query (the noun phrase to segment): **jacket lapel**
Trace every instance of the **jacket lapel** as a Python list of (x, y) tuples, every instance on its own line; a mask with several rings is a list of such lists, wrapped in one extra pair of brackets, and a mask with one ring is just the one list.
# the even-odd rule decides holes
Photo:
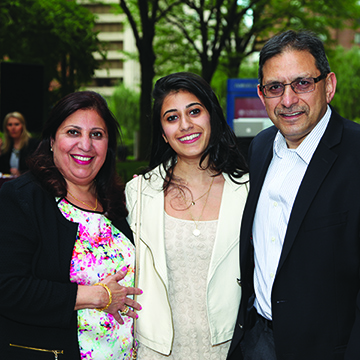
[[(150, 249), (154, 261), (154, 265), (157, 271), (167, 286), (168, 286), (168, 278), (167, 274), (165, 250), (164, 229), (164, 192), (162, 191), (163, 181), (159, 173), (153, 173), (150, 181), (142, 181), (142, 192), (141, 227), (140, 234), (141, 232), (141, 241)], [(147, 234), (151, 234), (151, 236), (147, 236)]]
[[(215, 241), (212, 253), (211, 262), (209, 268), (209, 274), (208, 279), (215, 275), (217, 268), (234, 246), (237, 246), (239, 241), (239, 231), (243, 210), (243, 204), (245, 204), (248, 192), (249, 184), (243, 185), (234, 183), (227, 174), (223, 173), (223, 176), (225, 180), (222, 196)], [(243, 182), (248, 180), (247, 174), (239, 180)], [(234, 225), (238, 221), (238, 226)], [(228, 226), (230, 222), (232, 226)]]
[(293, 208), (290, 217), (277, 272), (279, 272), (291, 249), (300, 227), (309, 208), (321, 185), (328, 174), (338, 155), (332, 151), (330, 148), (339, 143), (342, 135), (343, 126), (339, 120), (339, 116), (333, 111), (331, 118), (327, 128), (310, 162), (294, 202)]
[(259, 141), (257, 141), (252, 143), (249, 150), (250, 176), (250, 190), (243, 214), (240, 238), (240, 257), (241, 277), (246, 276), (248, 269), (252, 275), (253, 267), (253, 246), (251, 242), (253, 223), (258, 200), (267, 171), (269, 165), (271, 161), (273, 153), (273, 141), (277, 131), (277, 130), (274, 126), (259, 135)]

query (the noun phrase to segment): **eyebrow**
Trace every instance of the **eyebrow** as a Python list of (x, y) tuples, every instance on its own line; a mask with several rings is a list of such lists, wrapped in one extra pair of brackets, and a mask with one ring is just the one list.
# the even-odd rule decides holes
[[(204, 108), (203, 104), (202, 104), (198, 102), (195, 102), (191, 103), (185, 106), (187, 107), (185, 107), (186, 109), (196, 105), (198, 105)], [(177, 109), (170, 109), (166, 111), (165, 112), (162, 117), (163, 117), (168, 113), (177, 111)]]
[[(307, 78), (311, 78), (313, 76), (309, 75), (305, 75), (301, 76), (301, 75), (294, 78), (295, 79), (290, 82), (292, 82), (298, 80)], [(284, 80), (284, 82), (277, 80), (273, 80), (275, 81), (271, 81), (264, 84), (265, 85), (277, 84), (281, 83), (282, 84), (286, 82)]]
[[(80, 126), (76, 125), (69, 124), (71, 125), (66, 126), (64, 129), (70, 128), (74, 128), (80, 130), (84, 129)], [(90, 131), (99, 130), (106, 132), (107, 132), (106, 128), (98, 127), (93, 127), (95, 128), (91, 128)]]

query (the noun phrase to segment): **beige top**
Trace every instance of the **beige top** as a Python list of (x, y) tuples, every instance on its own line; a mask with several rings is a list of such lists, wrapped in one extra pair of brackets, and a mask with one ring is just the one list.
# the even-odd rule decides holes
[[(152, 171), (151, 178), (147, 178), (141, 182), (141, 202), (140, 243), (136, 250), (139, 255), (139, 288), (143, 289), (143, 294), (138, 299), (142, 307), (141, 314), (138, 319), (136, 335), (139, 342), (144, 345), (164, 354), (170, 354), (174, 337), (173, 317), (168, 294), (169, 281), (164, 234), (165, 225), (163, 181), (161, 166)], [(232, 339), (235, 324), (241, 296), (241, 288), (236, 278), (241, 278), (239, 263), (239, 237), (242, 214), (248, 191), (248, 184), (235, 184), (227, 174), (223, 173), (225, 181), (215, 237), (208, 273), (206, 277), (207, 285), (206, 302), (207, 312), (211, 334), (211, 342), (214, 346)], [(126, 184), (126, 203), (129, 211), (128, 222), (135, 235), (137, 229), (136, 222), (138, 181), (144, 177), (138, 176)], [(242, 181), (248, 180), (248, 176), (243, 176)]]
[(192, 234), (195, 227), (194, 221), (178, 219), (165, 214), (165, 247), (167, 268), (169, 279), (169, 300), (173, 315), (174, 333), (174, 340), (172, 352), (169, 356), (165, 356), (152, 350), (141, 344), (138, 355), (139, 360), (177, 359), (198, 360), (218, 360), (225, 359), (230, 345), (230, 341), (216, 346), (212, 346), (206, 306), (206, 296), (207, 278), (218, 224), (218, 220), (208, 221), (200, 221), (197, 227), (200, 231), (200, 235), (196, 237)]

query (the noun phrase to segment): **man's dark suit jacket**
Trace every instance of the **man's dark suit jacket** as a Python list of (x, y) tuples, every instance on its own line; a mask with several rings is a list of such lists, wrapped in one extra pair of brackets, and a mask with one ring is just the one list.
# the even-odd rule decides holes
[[(271, 297), (275, 346), (278, 360), (360, 360), (360, 282), (359, 278), (360, 262), (360, 125), (340, 117), (333, 109), (329, 124), (310, 162), (294, 202), (274, 283)], [(249, 153), (250, 173), (250, 192), (243, 216), (240, 239), (240, 262), (243, 294), (228, 359), (241, 359), (239, 345), (244, 333), (252, 324), (250, 312), (254, 300), (253, 277), (254, 263), (253, 248), (251, 240), (253, 220), (259, 196), (265, 176), (273, 154), (273, 143), (277, 130), (274, 126), (258, 135), (252, 142)]]

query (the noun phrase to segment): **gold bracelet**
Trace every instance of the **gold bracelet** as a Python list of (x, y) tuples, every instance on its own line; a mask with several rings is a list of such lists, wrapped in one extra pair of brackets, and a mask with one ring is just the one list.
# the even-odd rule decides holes
[(112, 301), (112, 295), (111, 291), (107, 285), (103, 283), (96, 283), (92, 286), (102, 286), (108, 293), (109, 298), (108, 302), (106, 306), (102, 308), (94, 308), (98, 311), (105, 311), (111, 305)]

